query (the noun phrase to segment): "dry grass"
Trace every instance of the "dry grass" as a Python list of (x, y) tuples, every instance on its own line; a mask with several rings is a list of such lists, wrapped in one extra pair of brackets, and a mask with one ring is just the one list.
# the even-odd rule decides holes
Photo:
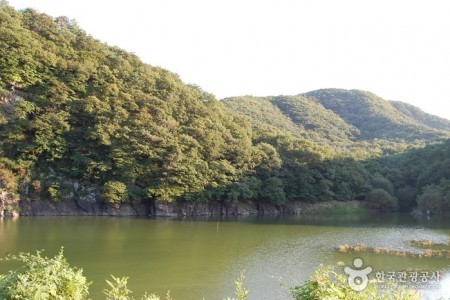
[(408, 242), (410, 245), (422, 247), (442, 246), (450, 246), (450, 238), (448, 242), (449, 243), (437, 243), (430, 240), (409, 240)]
[(438, 257), (445, 258), (450, 258), (450, 250), (423, 249), (423, 253), (418, 254), (406, 251), (394, 250), (392, 249), (375, 247), (375, 248), (362, 245), (348, 246), (350, 245), (341, 245), (336, 249), (340, 252), (371, 252), (379, 254), (385, 254), (397, 256), (405, 256), (420, 258)]
[(348, 252), (350, 250), (350, 246), (348, 245), (341, 245), (336, 249), (340, 252)]

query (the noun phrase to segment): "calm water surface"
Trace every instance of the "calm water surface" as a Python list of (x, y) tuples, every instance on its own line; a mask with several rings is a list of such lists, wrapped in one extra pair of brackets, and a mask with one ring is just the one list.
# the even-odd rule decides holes
[[(305, 281), (321, 264), (334, 264), (341, 261), (350, 266), (356, 254), (338, 253), (333, 249), (342, 244), (370, 246), (412, 251), (421, 251), (405, 243), (411, 239), (423, 239), (446, 243), (450, 235), (450, 220), (438, 217), (426, 218), (414, 218), (408, 215), (331, 216), (252, 217), (242, 218), (156, 219), (85, 217), (23, 217), (16, 219), (0, 219), (0, 256), (21, 251), (33, 251), (46, 248), (46, 255), (55, 255), (63, 245), (66, 256), (71, 265), (83, 268), (85, 276), (93, 282), (90, 290), (92, 299), (103, 299), (101, 291), (106, 287), (104, 281), (109, 275), (130, 277), (129, 286), (135, 291), (134, 296), (139, 298), (146, 290), (164, 295), (168, 289), (175, 300), (206, 299), (221, 299), (226, 296), (232, 296), (234, 289), (234, 281), (243, 269), (247, 278), (246, 284), (251, 292), (250, 299), (289, 299), (288, 288)], [(365, 265), (373, 267), (374, 271), (397, 272), (418, 268), (432, 272), (439, 271), (444, 275), (439, 284), (425, 290), (425, 296), (431, 299), (450, 296), (450, 258), (432, 258), (422, 259), (365, 253), (358, 253)], [(0, 274), (12, 267), (1, 261)]]

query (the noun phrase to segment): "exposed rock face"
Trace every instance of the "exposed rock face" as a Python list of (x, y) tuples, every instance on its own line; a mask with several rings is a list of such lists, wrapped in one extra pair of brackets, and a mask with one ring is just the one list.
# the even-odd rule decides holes
[(286, 213), (289, 214), (299, 214), (302, 210), (292, 202), (286, 206), (275, 206), (270, 204), (252, 203), (232, 203), (228, 202), (222, 203), (157, 203), (153, 205), (147, 202), (137, 203), (128, 203), (120, 205), (109, 204), (103, 203), (97, 200), (97, 195), (93, 194), (89, 194), (75, 201), (63, 201), (59, 202), (43, 201), (21, 201), (21, 215), (26, 216), (160, 216), (164, 217), (185, 216), (230, 215), (274, 214)]
[(20, 214), (24, 216), (149, 216), (148, 206), (141, 204), (124, 204), (119, 206), (97, 202), (91, 202), (81, 199), (77, 201), (52, 202), (48, 201), (34, 201), (21, 203), (21, 210)]
[(157, 203), (155, 206), (155, 210), (152, 215), (159, 216), (191, 216), (214, 215), (247, 215), (258, 214), (262, 212), (258, 210), (256, 205), (252, 203), (174, 203)]

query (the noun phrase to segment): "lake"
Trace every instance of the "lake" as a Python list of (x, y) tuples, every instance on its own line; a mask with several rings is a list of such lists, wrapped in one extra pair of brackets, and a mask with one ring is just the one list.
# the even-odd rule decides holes
[[(110, 275), (130, 277), (128, 286), (135, 291), (134, 296), (138, 299), (146, 290), (164, 295), (168, 289), (175, 300), (206, 299), (222, 299), (226, 296), (232, 296), (234, 291), (234, 281), (245, 269), (246, 285), (250, 291), (250, 299), (289, 299), (289, 287), (303, 283), (321, 264), (335, 264), (340, 260), (350, 267), (356, 257), (362, 258), (365, 266), (371, 266), (374, 271), (401, 272), (417, 268), (431, 272), (441, 272), (442, 276), (438, 284), (430, 282), (428, 287), (424, 285), (426, 297), (433, 299), (439, 296), (450, 297), (450, 258), (417, 258), (370, 253), (342, 253), (335, 250), (340, 244), (363, 245), (416, 252), (420, 250), (408, 244), (408, 240), (430, 240), (443, 243), (448, 242), (450, 234), (450, 221), (444, 217), (416, 218), (409, 215), (393, 214), (388, 215), (338, 216), (266, 216), (210, 218), (122, 218), (100, 217), (22, 217), (15, 219), (5, 218), (0, 220), (0, 257), (13, 253), (45, 249), (48, 256), (54, 256), (63, 245), (65, 255), (72, 266), (83, 268), (85, 277), (93, 281), (90, 291), (92, 299), (104, 299), (101, 292), (106, 286), (105, 281)], [(0, 261), (0, 273), (5, 273), (12, 265)]]

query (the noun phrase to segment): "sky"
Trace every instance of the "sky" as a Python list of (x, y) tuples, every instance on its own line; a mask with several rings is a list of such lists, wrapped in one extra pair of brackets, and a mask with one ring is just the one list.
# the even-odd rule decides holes
[(103, 0), (9, 0), (9, 4), (19, 9), (31, 7), (55, 17), (63, 15), (75, 20), (87, 33), (104, 42), (120, 47), (136, 54), (146, 63), (165, 68), (178, 74), (184, 82), (197, 85), (220, 98), (244, 95), (266, 96), (271, 95), (292, 95), (323, 88), (360, 89), (370, 91), (388, 100), (399, 100), (415, 105), (430, 113), (450, 119), (450, 0), (372, 0), (130, 0), (125, 1)]

